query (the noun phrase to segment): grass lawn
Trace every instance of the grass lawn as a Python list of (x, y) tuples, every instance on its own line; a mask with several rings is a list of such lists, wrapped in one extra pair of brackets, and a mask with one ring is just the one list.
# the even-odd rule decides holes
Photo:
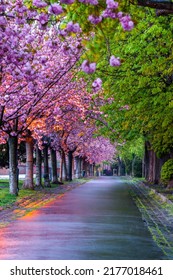
[(0, 207), (10, 207), (10, 205), (19, 199), (23, 198), (23, 197), (32, 195), (33, 194), (33, 190), (26, 190), (22, 189), (22, 187), (23, 181), (19, 181), (19, 186), (20, 192), (19, 196), (16, 196), (9, 193), (9, 180), (7, 179), (1, 179), (0, 182)]
[[(41, 190), (32, 190), (24, 189), (22, 188), (23, 182), (23, 180), (19, 180), (19, 195), (17, 196), (13, 195), (9, 193), (9, 180), (7, 179), (0, 179), (0, 208), (10, 208), (10, 205), (15, 202), (22, 198), (32, 196), (35, 192), (35, 194)], [(90, 180), (89, 178), (83, 178), (79, 179), (74, 179), (71, 183), (81, 183), (81, 184), (86, 182)], [(45, 188), (42, 190), (50, 190), (58, 187), (60, 185), (55, 184), (51, 184), (51, 188)], [(64, 185), (71, 184), (69, 183), (71, 182), (64, 182), (63, 181)]]
[(171, 201), (173, 202), (173, 188), (167, 188), (163, 185), (159, 184), (158, 185), (150, 183), (149, 183), (144, 179), (146, 178), (132, 178), (133, 183), (134, 182), (138, 182), (137, 183), (141, 181), (143, 181), (149, 188), (150, 186), (152, 190), (153, 189), (157, 191), (159, 193), (165, 196)]

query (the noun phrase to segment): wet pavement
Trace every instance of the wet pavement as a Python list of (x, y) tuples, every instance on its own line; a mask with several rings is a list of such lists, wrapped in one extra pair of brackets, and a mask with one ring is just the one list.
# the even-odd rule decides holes
[(0, 259), (25, 260), (44, 260), (48, 259), (57, 260), (117, 260), (122, 260), (161, 259), (165, 259), (161, 251), (154, 242), (147, 228), (142, 220), (141, 215), (129, 194), (129, 185), (119, 178), (113, 177), (101, 177), (74, 189), (55, 201), (15, 221), (0, 232)]

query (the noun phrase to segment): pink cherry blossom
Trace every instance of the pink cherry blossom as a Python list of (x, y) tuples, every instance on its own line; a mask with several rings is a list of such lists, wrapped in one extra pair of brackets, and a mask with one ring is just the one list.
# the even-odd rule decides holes
[(41, 0), (33, 0), (33, 5), (37, 7), (38, 8), (42, 8), (47, 6), (48, 4), (45, 2)]
[(42, 12), (39, 16), (39, 21), (41, 25), (44, 25), (48, 23), (49, 17), (47, 14), (43, 13)]
[(95, 92), (99, 91), (102, 87), (102, 80), (99, 78), (97, 78), (92, 84), (92, 85), (94, 92)]
[(93, 15), (90, 15), (88, 18), (88, 19), (91, 23), (96, 25), (102, 21), (102, 16), (97, 17)]
[(107, 8), (110, 9), (117, 9), (119, 5), (119, 3), (114, 1), (115, 0), (106, 0)]
[(113, 54), (110, 58), (110, 66), (117, 67), (115, 66), (120, 66), (121, 64), (120, 59), (115, 57)]
[(65, 4), (70, 4), (74, 3), (75, 0), (60, 0), (60, 3)]
[(88, 60), (84, 60), (81, 66), (83, 71), (88, 74), (91, 74), (95, 72), (96, 68), (96, 63), (89, 63), (89, 61)]
[(114, 19), (117, 18), (117, 14), (113, 11), (111, 10), (113, 9), (107, 9), (102, 12), (102, 17), (105, 18), (110, 18)]
[(98, 0), (87, 0), (87, 4), (88, 3), (92, 5), (98, 5)]
[(57, 15), (59, 15), (64, 12), (63, 11), (62, 5), (61, 7), (59, 4), (55, 3), (53, 5), (52, 3), (48, 10), (49, 12), (49, 13)]
[(132, 21), (130, 16), (129, 15), (125, 15), (127, 16), (124, 16), (120, 18), (120, 22), (122, 26), (125, 31), (129, 31), (133, 29), (134, 28), (134, 24), (133, 21)]
[(78, 23), (73, 23), (71, 20), (67, 25), (66, 29), (65, 29), (67, 32), (80, 33), (81, 31), (80, 27)]
[(98, 0), (79, 0), (79, 2), (86, 4), (90, 4), (96, 6), (94, 5), (98, 5)]

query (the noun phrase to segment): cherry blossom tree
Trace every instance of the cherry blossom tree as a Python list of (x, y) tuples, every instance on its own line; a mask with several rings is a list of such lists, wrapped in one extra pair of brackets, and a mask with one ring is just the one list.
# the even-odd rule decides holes
[[(60, 0), (60, 3), (51, 3), (50, 1), (34, 0), (33, 1), (27, 0), (26, 1), (18, 0), (14, 1), (0, 0), (0, 38), (1, 42), (0, 51), (0, 125), (2, 141), (8, 141), (9, 145), (10, 185), (10, 192), (17, 195), (17, 151), (18, 137), (21, 135), (25, 136), (28, 144), (27, 155), (31, 154), (31, 149), (29, 148), (32, 143), (30, 135), (28, 138), (28, 129), (34, 121), (46, 115), (47, 109), (52, 107), (54, 100), (62, 93), (69, 83), (68, 71), (71, 71), (79, 60), (83, 49), (82, 42), (83, 36), (82, 29), (79, 22), (68, 21), (69, 15), (69, 7), (75, 8), (77, 4), (80, 10), (81, 5), (89, 5), (95, 8), (99, 4), (99, 14), (98, 19), (94, 14), (88, 16), (88, 21), (92, 26), (89, 31), (94, 30), (96, 24), (103, 24), (106, 18), (119, 21), (123, 28), (127, 31), (133, 29), (133, 23), (129, 15), (124, 14), (118, 10), (118, 3), (112, 0), (107, 0), (102, 7), (97, 0), (80, 1), (76, 3), (72, 0)], [(82, 70), (88, 74), (93, 74), (96, 70), (96, 62), (85, 60), (81, 65)], [(110, 63), (113, 67), (120, 65), (120, 60), (114, 56), (111, 56)], [(93, 83), (93, 87), (97, 92), (101, 87), (101, 81), (98, 77)], [(82, 115), (83, 108), (79, 106), (78, 109)], [(77, 35), (73, 38), (71, 34)], [(26, 186), (30, 183), (26, 182)]]
[[(57, 36), (57, 29), (52, 29), (47, 33), (27, 25), (22, 27), (18, 25), (16, 26), (13, 22), (5, 28), (8, 29), (3, 38), (4, 45), (3, 43), (1, 50), (1, 73), (0, 96), (1, 105), (0, 108), (0, 127), (3, 132), (2, 137), (9, 142), (10, 160), (10, 192), (16, 194), (17, 192), (17, 141), (18, 135), (22, 134), (33, 120), (43, 114), (44, 111), (48, 104), (55, 98), (50, 90), (59, 82), (59, 91), (56, 92), (56, 95), (62, 91), (67, 81), (65, 78), (66, 74), (72, 69), (78, 60), (80, 51), (79, 42), (72, 39), (67, 48), (67, 41), (61, 42)], [(75, 52), (73, 49), (75, 44)], [(2, 35), (4, 35), (2, 30)]]

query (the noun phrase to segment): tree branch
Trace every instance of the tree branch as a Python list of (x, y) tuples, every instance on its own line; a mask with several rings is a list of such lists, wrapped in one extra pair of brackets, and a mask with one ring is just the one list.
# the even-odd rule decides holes
[(153, 8), (157, 10), (162, 10), (159, 13), (159, 15), (166, 14), (166, 15), (172, 13), (173, 13), (173, 1), (171, 0), (135, 0), (137, 1), (133, 0), (130, 0), (130, 4), (131, 3), (135, 5), (139, 5), (140, 6)]

